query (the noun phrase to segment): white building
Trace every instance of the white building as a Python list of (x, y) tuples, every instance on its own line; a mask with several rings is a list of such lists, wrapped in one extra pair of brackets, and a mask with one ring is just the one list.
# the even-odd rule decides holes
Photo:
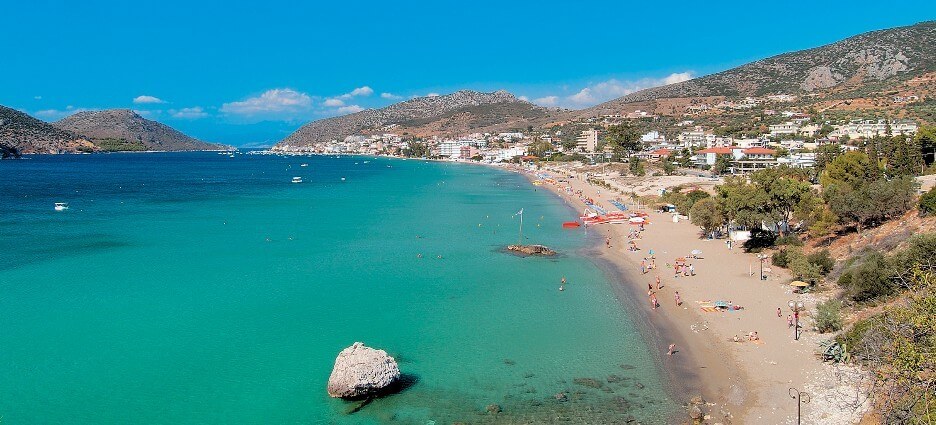
[(877, 136), (883, 136), (888, 134), (888, 126), (890, 135), (911, 135), (917, 133), (918, 127), (915, 122), (907, 120), (898, 121), (876, 120), (867, 120), (865, 121), (853, 121), (847, 124), (839, 126), (830, 134), (830, 138), (837, 138), (847, 136), (851, 139), (862, 138), (869, 138)]
[(486, 147), (486, 143), (484, 140), (474, 139), (465, 139), (463, 140), (448, 140), (442, 141), (439, 145), (439, 152), (440, 156), (451, 158), (453, 159), (461, 157), (463, 147), (473, 147), (479, 149)]
[(598, 131), (593, 129), (591, 130), (584, 130), (576, 140), (576, 146), (579, 151), (592, 153), (596, 151), (597, 144), (598, 140)]

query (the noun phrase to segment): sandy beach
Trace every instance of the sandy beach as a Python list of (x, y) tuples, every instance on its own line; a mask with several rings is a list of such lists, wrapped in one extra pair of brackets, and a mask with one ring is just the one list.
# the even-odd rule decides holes
[[(803, 423), (846, 424), (857, 423), (867, 406), (856, 392), (853, 380), (845, 379), (841, 370), (821, 362), (815, 354), (819, 342), (828, 337), (811, 331), (811, 319), (801, 316), (802, 332), (797, 341), (787, 319), (792, 313), (787, 305), (789, 300), (802, 301), (809, 313), (822, 296), (794, 294), (785, 270), (765, 264), (767, 280), (760, 280), (758, 258), (735, 245), (730, 249), (724, 240), (701, 239), (698, 227), (685, 220), (674, 222), (672, 214), (643, 209), (650, 223), (635, 241), (639, 250), (629, 250), (629, 233), (638, 226), (626, 224), (605, 224), (570, 230), (598, 233), (600, 242), (589, 252), (617, 282), (615, 290), (625, 308), (636, 309), (647, 339), (660, 353), (661, 369), (668, 373), (676, 400), (685, 403), (699, 394), (707, 401), (706, 423), (796, 424), (797, 404), (790, 394), (792, 388), (810, 393), (811, 403), (803, 405)], [(592, 186), (581, 178), (570, 178), (570, 169), (543, 169), (536, 171), (567, 180), (556, 185), (541, 184), (580, 212), (587, 207), (579, 197), (591, 198), (600, 206), (613, 211), (608, 198), (624, 201), (623, 191)], [(678, 257), (685, 257), (694, 270), (694, 276), (674, 276), (673, 264)], [(743, 309), (725, 311), (711, 308), (718, 300)], [(648, 283), (660, 306), (652, 309), (648, 292)], [(656, 268), (642, 274), (641, 261), (646, 265), (655, 262)], [(669, 344), (676, 344), (676, 354), (666, 355)], [(692, 250), (702, 250), (698, 259), (689, 258)], [(676, 305), (675, 295), (678, 290), (682, 304)], [(750, 332), (757, 332), (757, 341), (749, 338)], [(524, 172), (533, 180), (536, 175), (528, 170)], [(656, 288), (656, 277), (661, 279), (661, 289)], [(651, 248), (656, 259), (649, 260)]]

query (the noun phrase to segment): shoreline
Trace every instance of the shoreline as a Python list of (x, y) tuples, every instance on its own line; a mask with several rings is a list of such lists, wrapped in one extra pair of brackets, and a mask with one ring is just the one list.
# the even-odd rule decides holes
[[(648, 347), (655, 352), (651, 356), (657, 368), (665, 377), (663, 384), (672, 401), (683, 407), (669, 418), (668, 423), (685, 423), (688, 414), (686, 409), (694, 396), (701, 396), (709, 406), (702, 406), (704, 412), (713, 403), (726, 406), (729, 388), (725, 384), (731, 376), (737, 376), (730, 366), (736, 366), (735, 361), (725, 362), (730, 354), (718, 346), (712, 345), (706, 350), (688, 350), (696, 345), (691, 342), (698, 334), (693, 333), (685, 323), (680, 323), (671, 316), (658, 314), (643, 301), (646, 297), (638, 283), (645, 279), (636, 272), (640, 262), (626, 256), (611, 257), (603, 245), (603, 237), (595, 231), (587, 237), (589, 243), (581, 250), (602, 272), (608, 280), (612, 293), (637, 328)], [(577, 215), (587, 206), (576, 198), (566, 195), (551, 185), (542, 185), (550, 194), (558, 199)], [(521, 174), (531, 182), (537, 179), (528, 172), (514, 168), (497, 167)], [(670, 343), (675, 343), (677, 347), (676, 357), (667, 356), (666, 352)], [(593, 228), (598, 230), (617, 229), (613, 226), (627, 226), (610, 224)], [(737, 416), (743, 413), (744, 407), (736, 406), (731, 416)], [(617, 240), (623, 240), (626, 234), (610, 230)], [(744, 376), (738, 380), (742, 386), (748, 382)]]

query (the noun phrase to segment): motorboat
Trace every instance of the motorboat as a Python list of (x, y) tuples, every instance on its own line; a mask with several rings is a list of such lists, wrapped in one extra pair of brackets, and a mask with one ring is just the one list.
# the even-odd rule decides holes
[(303, 181), (302, 177), (297, 177), (299, 176), (292, 178), (292, 183), (302, 183)]
[(58, 202), (54, 204), (54, 210), (57, 211), (62, 211), (70, 209), (68, 203), (60, 202)]

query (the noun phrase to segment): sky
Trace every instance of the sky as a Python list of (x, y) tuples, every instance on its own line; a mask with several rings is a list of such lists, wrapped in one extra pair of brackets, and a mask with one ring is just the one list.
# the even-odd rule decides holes
[(713, 73), (777, 54), (827, 44), (859, 33), (936, 19), (936, 1), (921, 1), (788, 3), (759, 1), (737, 2), (525, 1), (421, 2), (389, 1), (297, 2), (270, 0), (251, 4), (234, 1), (29, 1), (3, 1), (0, 21), (0, 103), (50, 122), (82, 110), (129, 108), (203, 140), (240, 146), (272, 145), (308, 121), (387, 105), (414, 97), (449, 93), (462, 89), (489, 91), (504, 89), (540, 105), (581, 109), (641, 89)]

